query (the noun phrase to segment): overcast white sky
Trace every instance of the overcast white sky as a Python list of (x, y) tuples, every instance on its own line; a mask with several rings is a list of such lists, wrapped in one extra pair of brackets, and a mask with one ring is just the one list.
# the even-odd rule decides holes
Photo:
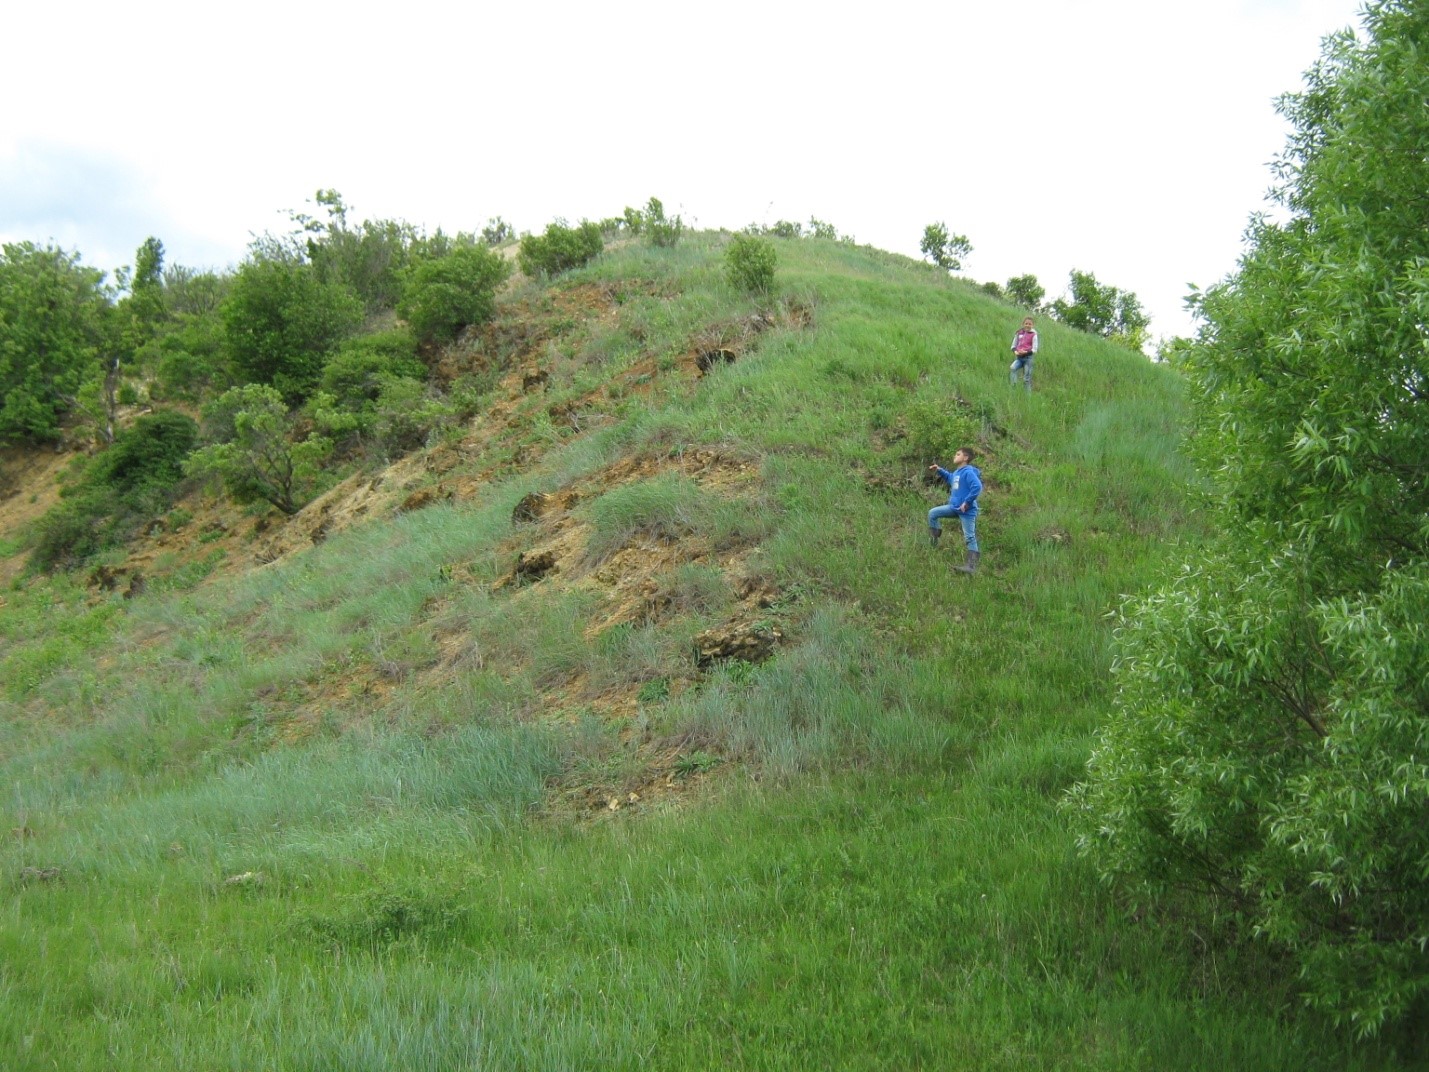
[(304, 209), (318, 188), (337, 187), (359, 218), (401, 218), (429, 229), (475, 230), (498, 214), (521, 230), (539, 230), (554, 218), (603, 218), (654, 196), (701, 228), (822, 218), (860, 241), (915, 256), (924, 225), (941, 220), (973, 242), (965, 273), (981, 282), (1034, 272), (1053, 298), (1076, 267), (1137, 294), (1153, 317), (1152, 336), (1188, 333), (1187, 283), (1210, 284), (1233, 270), (1249, 213), (1259, 209), (1287, 131), (1272, 98), (1298, 88), (1326, 33), (1358, 22), (1359, 0), (1206, 0), (1190, 5), (1138, 0), (920, 0), (851, 5), (774, 1), (692, 5), (614, 0), (604, 3), (318, 3), (305, 0), (228, 4), (76, 2), (16, 5), (5, 14), (7, 50), (0, 80), (0, 240), (52, 241), (111, 271), (151, 234), (164, 241), (170, 263), (216, 268), (240, 262), (252, 234), (286, 229), (286, 209)]

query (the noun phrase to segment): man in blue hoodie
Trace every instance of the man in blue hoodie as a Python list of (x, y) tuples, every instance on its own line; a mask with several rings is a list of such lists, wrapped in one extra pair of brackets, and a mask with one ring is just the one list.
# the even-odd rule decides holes
[(928, 469), (949, 485), (950, 497), (946, 505), (933, 508), (928, 515), (932, 546), (936, 548), (941, 535), (940, 519), (957, 516), (961, 523), (967, 550), (966, 565), (955, 567), (959, 572), (971, 574), (976, 571), (980, 556), (976, 535), (977, 500), (982, 488), (980, 470), (972, 464), (976, 452), (972, 448), (962, 447), (954, 455), (955, 470), (949, 471), (934, 463)]

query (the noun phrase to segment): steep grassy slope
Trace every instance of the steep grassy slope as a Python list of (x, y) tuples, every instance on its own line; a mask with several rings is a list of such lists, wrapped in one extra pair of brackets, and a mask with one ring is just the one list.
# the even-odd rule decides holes
[[(489, 376), (489, 406), (460, 436), (378, 473), (359, 473), (283, 525), (233, 515), (180, 548), (140, 548), (105, 565), (146, 570), (147, 590), (131, 599), (87, 590), (84, 578), (12, 585), (0, 610), (0, 753), (10, 837), (1, 854), (0, 1047), (15, 1068), (1156, 1068), (1382, 1068), (1405, 1060), (1392, 1046), (1352, 1049), (1294, 1013), (1292, 983), (1254, 951), (1224, 946), (1204, 921), (1130, 912), (1077, 861), (1055, 804), (1084, 761), (1089, 733), (1108, 702), (1108, 609), (1154, 574), (1169, 542), (1197, 539), (1180, 460), (1177, 381), (1135, 355), (1048, 323), (1032, 397), (1007, 386), (1007, 345), (1021, 312), (904, 259), (828, 241), (780, 243), (779, 297), (761, 307), (726, 287), (716, 235), (699, 235), (670, 251), (622, 248), (556, 287), (512, 293), (497, 325), (445, 357), (446, 372)], [(971, 580), (951, 571), (956, 535), (932, 552), (923, 516), (941, 498), (922, 473), (965, 442), (984, 450), (983, 572)], [(742, 645), (771, 653), (759, 663), (720, 656)]]

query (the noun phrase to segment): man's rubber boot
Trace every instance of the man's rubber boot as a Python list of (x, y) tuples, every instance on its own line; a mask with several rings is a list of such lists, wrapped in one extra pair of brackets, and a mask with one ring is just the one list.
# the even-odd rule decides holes
[(936, 549), (941, 535), (941, 529), (930, 529), (930, 546), (934, 549)]
[(980, 552), (972, 551), (967, 551), (966, 565), (955, 567), (957, 571), (966, 573), (970, 575), (976, 572), (980, 556)]

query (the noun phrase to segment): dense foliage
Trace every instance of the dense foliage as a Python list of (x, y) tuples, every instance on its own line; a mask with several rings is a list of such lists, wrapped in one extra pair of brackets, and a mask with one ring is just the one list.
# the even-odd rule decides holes
[(100, 370), (108, 349), (109, 317), (112, 309), (101, 271), (81, 265), (78, 255), (55, 247), (25, 242), (4, 245), (0, 258), (0, 440), (51, 440), (59, 437), (61, 419), (71, 406), (81, 386)]
[(480, 324), (490, 319), (494, 311), (496, 289), (509, 277), (511, 269), (508, 262), (484, 244), (459, 246), (443, 256), (420, 261), (404, 274), (403, 293), (397, 310), (426, 342), (448, 342), (467, 326)]
[(290, 402), (305, 397), (315, 385), (326, 356), (361, 323), (364, 306), (353, 290), (341, 282), (325, 282), (312, 265), (292, 258), (257, 256), (241, 265), (222, 308), (227, 340), (236, 370), (245, 382), (272, 385)]
[(596, 222), (584, 221), (576, 228), (558, 220), (549, 224), (542, 235), (526, 235), (520, 241), (518, 258), (522, 272), (530, 276), (552, 276), (585, 265), (604, 250), (604, 242), (600, 227)]
[[(296, 229), (290, 236), (266, 236), (258, 242), (259, 252), (277, 259), (297, 259), (310, 263), (321, 281), (347, 287), (361, 299), (368, 314), (394, 309), (402, 297), (405, 274), (422, 260), (447, 254), (459, 245), (477, 242), (475, 235), (460, 234), (454, 238), (438, 230), (429, 236), (413, 224), (397, 219), (364, 219), (360, 224), (349, 222), (350, 208), (336, 189), (318, 190), (313, 201), (325, 214), (325, 218), (299, 211), (289, 213)], [(510, 228), (497, 219), (486, 229), (487, 245), (495, 245)]]
[(1429, 318), (1429, 233), (1422, 224), (1429, 144), (1429, 9), (1385, 0), (1369, 7), (1363, 43), (1347, 33), (1331, 38), (1304, 91), (1280, 102), (1295, 131), (1277, 169), (1288, 222), (1255, 219), (1239, 272), (1198, 299), (1205, 326), (1181, 357), (1196, 391), (1195, 448), (1223, 536), (1212, 554), (1198, 554), (1158, 591), (1125, 605), (1120, 621), (1119, 705), (1075, 797), (1085, 824), (1082, 840), (1107, 875), (1131, 875), (1159, 889), (1188, 885), (1208, 891), (1247, 928), (1293, 954), (1310, 1000), (1366, 1032), (1423, 1008), (1429, 984), (1429, 511), (1426, 328)]

